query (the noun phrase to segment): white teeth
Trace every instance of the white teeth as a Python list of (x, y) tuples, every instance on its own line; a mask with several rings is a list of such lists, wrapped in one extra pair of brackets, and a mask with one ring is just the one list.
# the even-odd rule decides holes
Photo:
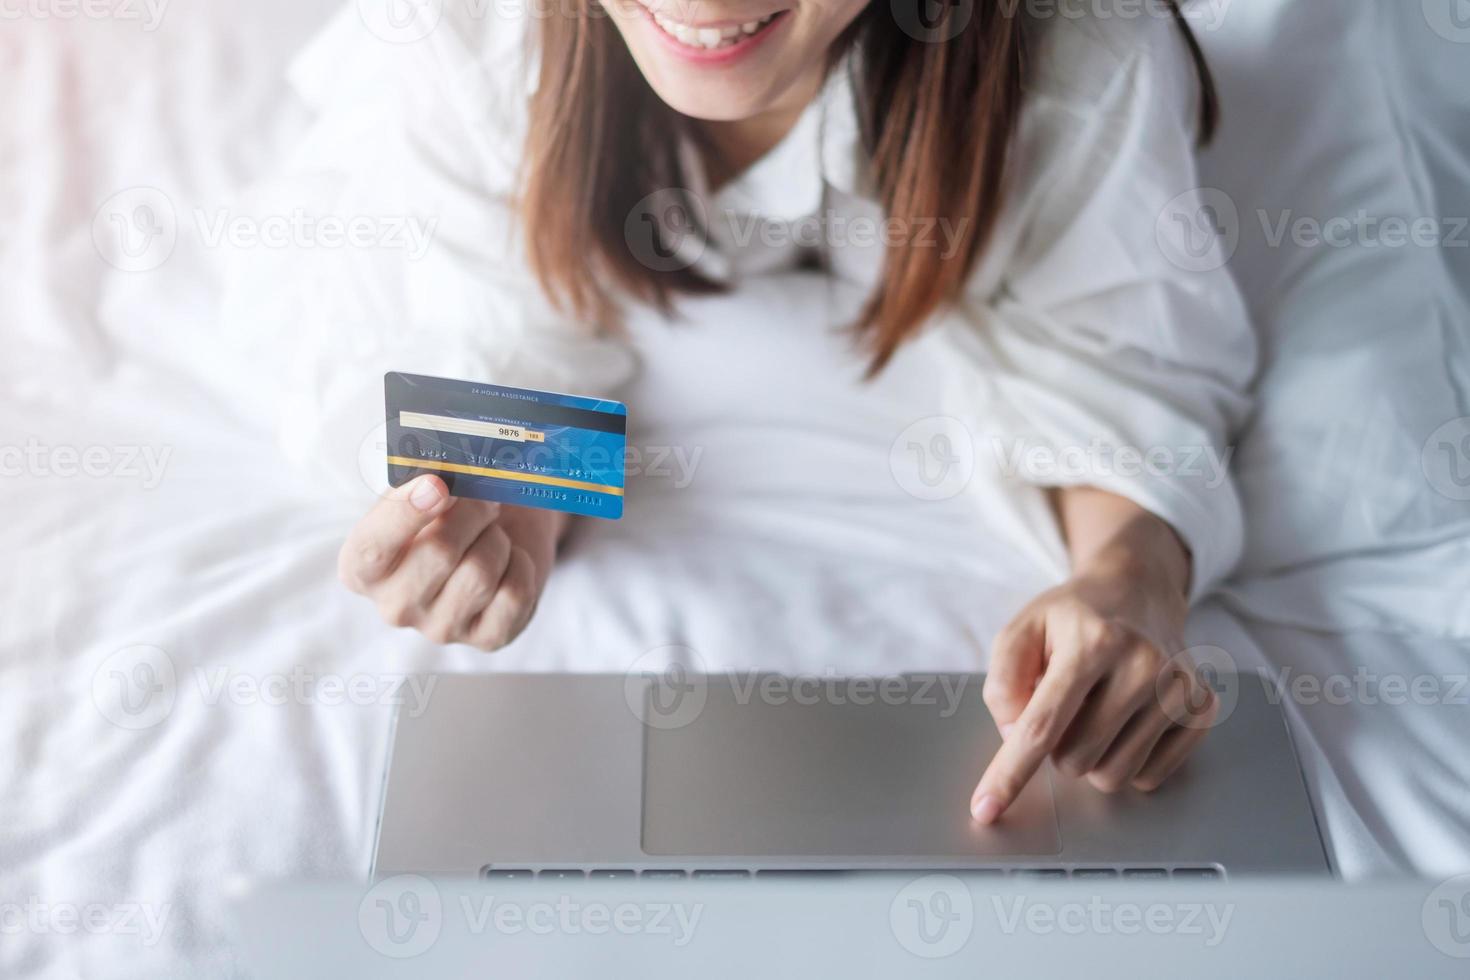
[(747, 36), (757, 33), (774, 18), (775, 14), (759, 20), (720, 28), (696, 28), (678, 22), (662, 14), (652, 13), (653, 19), (658, 26), (681, 43), (691, 47), (710, 50), (731, 46), (742, 41)]

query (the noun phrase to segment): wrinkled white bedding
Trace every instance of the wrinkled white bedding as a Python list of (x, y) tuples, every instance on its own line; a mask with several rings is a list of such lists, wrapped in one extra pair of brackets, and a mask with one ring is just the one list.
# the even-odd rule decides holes
[[(796, 485), (761, 495), (740, 460), (760, 460), (766, 434), (729, 425), (720, 404), (740, 394), (739, 339), (714, 307), (683, 335), (690, 374), (638, 395), (646, 405), (712, 398), (678, 433), (644, 431), (643, 442), (704, 447), (705, 479), (729, 466), (729, 493), (694, 494), (649, 482), (622, 523), (584, 528), (555, 577), (531, 632), (499, 658), (435, 649), (411, 634), (388, 631), (332, 577), (336, 546), (369, 495), (329, 492), (286, 467), (257, 407), (274, 371), (270, 346), (215, 333), (219, 254), (205, 247), (191, 211), (226, 206), (235, 188), (270, 165), (300, 126), (280, 78), (286, 60), (337, 4), (332, 0), (224, 6), (175, 0), (154, 32), (135, 21), (50, 20), (0, 23), (0, 200), (8, 232), (1, 242), (0, 446), (15, 447), (0, 485), (0, 741), (0, 903), (29, 916), (1, 920), (0, 969), (6, 976), (223, 975), (235, 968), (220, 918), (221, 890), (233, 876), (356, 875), (365, 872), (391, 702), (424, 694), (398, 683), (409, 672), (499, 669), (622, 670), (649, 649), (676, 642), (696, 650), (706, 666), (862, 673), (983, 665), (983, 643), (1022, 601), (1061, 572), (1059, 551), (1028, 500), (982, 490), (932, 509), (897, 490), (885, 461), (897, 418), (921, 418), (900, 370), (881, 395), (859, 401), (834, 380), (831, 403), (871, 414), (801, 429), (812, 360), (830, 340), (815, 332), (778, 372), (756, 375), (770, 400), (767, 427), (805, 440), (814, 460), (878, 460), (853, 478), (871, 490), (814, 513)], [(1328, 678), (1368, 671), (1370, 696), (1299, 698), (1286, 704), (1337, 865), (1350, 877), (1406, 871), (1441, 875), (1470, 868), (1470, 712), (1455, 679), (1467, 673), (1467, 628), (1462, 617), (1423, 630), (1425, 604), (1401, 583), (1465, 572), (1374, 554), (1376, 581), (1355, 569), (1350, 582), (1371, 614), (1338, 633), (1300, 611), (1334, 566), (1245, 582), (1197, 614), (1192, 639), (1224, 648), (1242, 665)], [(156, 270), (123, 274), (101, 261), (92, 241), (93, 213), (116, 191), (144, 185), (164, 191), (182, 221), (174, 255)], [(166, 716), (129, 716), (113, 692), (116, 673), (163, 686)], [(1387, 677), (1437, 683), (1436, 704), (1394, 703)], [(102, 929), (65, 931), (64, 909), (97, 904)], [(1355, 602), (1334, 594), (1323, 616)]]

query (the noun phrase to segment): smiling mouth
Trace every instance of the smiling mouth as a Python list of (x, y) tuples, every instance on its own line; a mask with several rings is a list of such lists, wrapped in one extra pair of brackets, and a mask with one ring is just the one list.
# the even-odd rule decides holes
[(785, 11), (778, 12), (759, 19), (737, 24), (728, 24), (717, 26), (693, 26), (685, 24), (659, 13), (650, 11), (650, 16), (654, 23), (666, 36), (680, 45), (696, 52), (719, 51), (734, 48), (754, 40), (766, 31)]

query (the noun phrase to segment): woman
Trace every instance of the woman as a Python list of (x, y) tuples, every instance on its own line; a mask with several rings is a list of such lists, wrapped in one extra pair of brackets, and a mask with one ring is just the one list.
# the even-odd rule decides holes
[[(366, 46), (355, 13), (345, 14), (298, 67), (296, 83), (318, 107), (372, 105), (376, 112), (335, 130), (336, 155), (383, 169), (373, 186), (395, 186), (401, 211), (451, 216), (435, 247), (460, 262), (452, 275), (433, 265), (398, 272), (413, 308), (398, 311), (403, 334), (378, 341), (384, 365), (422, 345), (419, 324), (436, 319), (468, 324), (461, 341), (486, 380), (588, 393), (612, 391), (636, 369), (624, 320), (651, 310), (672, 320), (688, 296), (756, 288), (763, 273), (796, 267), (862, 288), (850, 339), (874, 377), (914, 338), (937, 335), (972, 375), (992, 423), (1018, 438), (1053, 448), (1103, 446), (1101, 461), (1081, 475), (1038, 470), (1022, 453), (1015, 474), (1047, 490), (1071, 560), (1070, 578), (1031, 601), (994, 643), (984, 695), (1005, 738), (971, 800), (974, 820), (996, 821), (1046, 759), (1105, 791), (1157, 788), (1184, 760), (1210, 726), (1214, 694), (1178, 661), (1188, 606), (1227, 573), (1239, 550), (1240, 516), (1231, 485), (1185, 468), (1109, 465), (1122, 450), (1220, 451), (1243, 417), (1255, 353), (1241, 302), (1225, 272), (1168, 258), (1198, 254), (1199, 223), (1170, 221), (1172, 202), (1196, 192), (1193, 145), (1213, 127), (1213, 97), (1199, 50), (1171, 0), (1116, 15), (988, 0), (939, 7), (903, 0), (621, 0), (603, 5), (571, 0), (522, 24), (497, 9), (422, 8), (420, 21)], [(500, 649), (526, 627), (553, 566), (565, 516), (450, 498), (440, 480), (427, 475), (383, 499), (355, 527), (340, 553), (340, 576), (397, 626), (415, 627), (437, 642)], [(320, 339), (305, 339), (307, 373), (360, 340), (353, 315), (334, 309)], [(335, 375), (320, 369), (289, 414), (299, 422), (333, 414)], [(355, 84), (401, 87), (390, 117)], [(306, 457), (326, 423), (307, 422), (287, 434)], [(767, 233), (815, 216), (816, 238)], [(883, 231), (876, 243), (849, 233), (865, 220)], [(403, 132), (395, 154), (383, 152), (383, 132)]]

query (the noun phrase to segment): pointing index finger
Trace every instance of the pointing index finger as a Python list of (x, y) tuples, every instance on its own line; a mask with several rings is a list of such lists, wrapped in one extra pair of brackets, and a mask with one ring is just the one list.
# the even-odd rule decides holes
[(1075, 667), (1053, 661), (1031, 698), (984, 774), (972, 798), (971, 809), (974, 819), (983, 824), (993, 823), (1015, 800), (1057, 745), (1077, 714), (1089, 690), (1089, 678)]

